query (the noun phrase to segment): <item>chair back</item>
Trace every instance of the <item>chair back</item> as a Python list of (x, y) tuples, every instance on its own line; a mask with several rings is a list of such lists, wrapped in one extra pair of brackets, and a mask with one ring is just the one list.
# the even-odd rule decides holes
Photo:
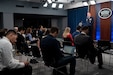
[(83, 45), (81, 45), (75, 44), (76, 48), (76, 51), (78, 55), (78, 57), (83, 58), (87, 56), (88, 54), (88, 50), (87, 46)]
[(50, 56), (47, 49), (43, 48), (41, 48), (42, 57), (44, 62), (46, 66), (52, 66), (53, 67), (55, 63), (55, 60), (53, 56), (52, 58), (51, 54)]
[(110, 50), (111, 46), (110, 41), (102, 40), (98, 40), (98, 47), (105, 51), (106, 50)]
[(63, 46), (68, 45), (68, 46), (72, 46), (72, 45), (71, 41), (63, 41)]

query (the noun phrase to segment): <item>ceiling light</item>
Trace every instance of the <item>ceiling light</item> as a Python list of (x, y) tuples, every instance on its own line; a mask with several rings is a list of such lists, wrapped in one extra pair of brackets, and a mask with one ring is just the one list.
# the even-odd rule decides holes
[(83, 5), (86, 6), (88, 6), (88, 2), (83, 1)]
[(50, 5), (52, 2), (51, 0), (47, 0)]
[(56, 3), (52, 3), (52, 8), (56, 8), (57, 4)]
[(96, 4), (97, 3), (93, 0), (91, 0), (90, 3), (92, 5)]
[(43, 7), (47, 7), (48, 5), (47, 1), (43, 6)]
[(63, 4), (59, 4), (58, 8), (63, 8)]

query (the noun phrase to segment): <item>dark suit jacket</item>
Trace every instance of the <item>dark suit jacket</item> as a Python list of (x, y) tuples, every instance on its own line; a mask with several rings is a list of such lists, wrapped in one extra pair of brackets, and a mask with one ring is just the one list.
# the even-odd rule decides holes
[(19, 33), (17, 33), (18, 36), (16, 44), (17, 48), (19, 51), (28, 50), (28, 46), (26, 42), (25, 43), (25, 38)]
[(91, 63), (94, 63), (96, 54), (96, 50), (93, 45), (93, 40), (89, 37), (91, 36), (86, 35), (81, 33), (82, 34), (77, 35), (74, 39), (75, 45), (76, 46), (79, 57), (84, 58), (86, 56), (90, 59)]
[(86, 23), (88, 26), (92, 26), (94, 22), (94, 21), (93, 17), (88, 18), (86, 19)]
[(44, 60), (46, 65), (52, 65), (56, 63), (57, 63), (57, 61), (63, 57), (63, 55), (60, 50), (60, 44), (52, 35), (48, 35), (48, 36), (42, 39), (40, 44), (43, 57)]

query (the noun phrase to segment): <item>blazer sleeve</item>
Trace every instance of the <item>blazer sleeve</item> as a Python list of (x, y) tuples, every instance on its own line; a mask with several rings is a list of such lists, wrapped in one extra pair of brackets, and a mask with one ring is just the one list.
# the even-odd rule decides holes
[(66, 37), (70, 38), (71, 43), (72, 41), (72, 46), (74, 46), (74, 42), (73, 38), (71, 34), (70, 34)]

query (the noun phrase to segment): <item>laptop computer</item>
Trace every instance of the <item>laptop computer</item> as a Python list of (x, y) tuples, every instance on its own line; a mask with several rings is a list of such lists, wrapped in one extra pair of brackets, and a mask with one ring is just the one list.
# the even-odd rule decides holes
[(75, 55), (76, 51), (76, 48), (73, 46), (69, 46), (65, 45), (63, 49), (63, 51), (65, 54), (74, 55)]

